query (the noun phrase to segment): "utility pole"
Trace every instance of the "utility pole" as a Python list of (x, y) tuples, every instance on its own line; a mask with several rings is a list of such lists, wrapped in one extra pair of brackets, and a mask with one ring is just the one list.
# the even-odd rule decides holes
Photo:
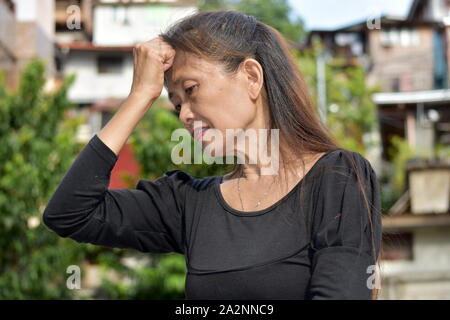
[(327, 120), (327, 99), (326, 94), (327, 90), (326, 81), (326, 65), (328, 61), (331, 57), (326, 48), (322, 44), (319, 37), (317, 35), (313, 40), (314, 43), (316, 43), (316, 61), (317, 93), (317, 99), (319, 115), (323, 123), (326, 124)]
[(317, 97), (319, 114), (322, 121), (326, 124), (327, 118), (327, 110), (326, 103), (327, 105), (326, 92), (326, 58), (324, 53), (322, 49), (320, 48), (316, 58), (317, 70)]

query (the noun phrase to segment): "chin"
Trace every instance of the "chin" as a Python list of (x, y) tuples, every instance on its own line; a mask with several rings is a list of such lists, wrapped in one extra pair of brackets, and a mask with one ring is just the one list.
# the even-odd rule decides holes
[(214, 158), (221, 158), (226, 156), (228, 157), (235, 156), (235, 151), (233, 150), (227, 153), (226, 152), (226, 147), (220, 148), (221, 147), (216, 147), (213, 142), (205, 141), (203, 141), (201, 145), (202, 147), (202, 152), (204, 152), (205, 156), (210, 156)]

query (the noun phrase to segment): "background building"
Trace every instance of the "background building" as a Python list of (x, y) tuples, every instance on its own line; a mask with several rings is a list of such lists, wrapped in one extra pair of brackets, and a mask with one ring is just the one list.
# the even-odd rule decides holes
[(54, 0), (20, 0), (0, 0), (0, 68), (6, 71), (8, 87), (13, 88), (18, 85), (19, 75), (25, 64), (33, 57), (39, 57), (47, 62), (46, 76), (52, 77), (55, 71), (54, 58)]

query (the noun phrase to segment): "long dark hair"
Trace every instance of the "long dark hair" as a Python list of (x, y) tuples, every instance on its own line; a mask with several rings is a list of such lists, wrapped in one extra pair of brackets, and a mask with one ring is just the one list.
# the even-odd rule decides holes
[[(287, 154), (299, 160), (305, 169), (305, 157), (319, 153), (328, 152), (341, 149), (352, 165), (368, 212), (371, 231), (372, 253), (374, 265), (378, 265), (380, 255), (375, 254), (378, 250), (373, 233), (373, 214), (372, 209), (376, 209), (375, 205), (369, 203), (366, 190), (352, 152), (341, 147), (319, 119), (311, 101), (306, 84), (297, 65), (291, 55), (286, 41), (277, 30), (257, 20), (253, 16), (249, 16), (233, 10), (205, 11), (187, 16), (178, 21), (165, 32), (159, 35), (176, 50), (187, 52), (216, 61), (222, 65), (224, 71), (231, 75), (237, 71), (241, 63), (247, 58), (253, 58), (261, 64), (264, 72), (264, 87), (261, 93), (267, 104), (270, 118), (270, 129), (279, 129), (281, 159), (287, 159)], [(229, 177), (235, 177), (240, 171), (242, 164), (236, 164)], [(379, 291), (375, 289), (372, 293), (372, 298), (376, 299)], [(287, 163), (281, 163), (288, 170), (295, 170)], [(166, 78), (164, 83), (167, 89)]]

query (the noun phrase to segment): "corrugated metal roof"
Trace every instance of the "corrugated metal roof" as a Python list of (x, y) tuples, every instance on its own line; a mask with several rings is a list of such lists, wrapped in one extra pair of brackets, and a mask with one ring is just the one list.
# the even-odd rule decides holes
[(450, 89), (441, 89), (439, 90), (418, 91), (410, 92), (393, 92), (377, 93), (372, 96), (373, 101), (378, 105), (389, 104), (409, 103), (413, 104), (416, 103), (439, 102), (450, 102)]

